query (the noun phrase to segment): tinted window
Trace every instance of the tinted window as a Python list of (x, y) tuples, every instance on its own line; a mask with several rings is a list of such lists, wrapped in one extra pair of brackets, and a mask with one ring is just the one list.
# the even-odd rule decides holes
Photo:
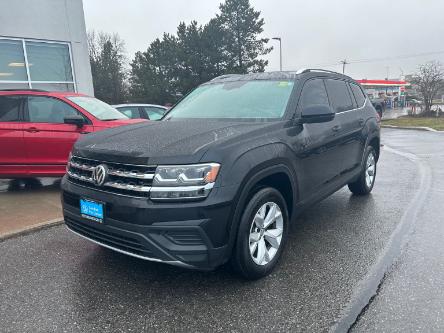
[(138, 107), (118, 107), (117, 109), (125, 115), (130, 118), (134, 119), (141, 118), (141, 115)]
[(79, 115), (80, 113), (66, 103), (57, 99), (53, 98), (46, 97), (40, 96), (29, 96), (28, 99), (28, 113), (30, 122), (35, 122), (42, 123), (40, 122), (51, 123), (64, 123), (64, 117), (70, 115)]
[(154, 107), (144, 107), (145, 112), (147, 113), (150, 120), (158, 120), (163, 117), (163, 116), (166, 111), (165, 109)]
[(21, 97), (7, 96), (0, 96), (0, 122), (11, 122), (18, 121), (19, 119), (19, 114), (20, 104), (22, 99)]
[(358, 107), (362, 107), (364, 105), (366, 98), (360, 87), (358, 85), (351, 83), (350, 86), (352, 90), (354, 96), (357, 102), (358, 106)]
[(302, 108), (315, 105), (329, 105), (327, 93), (322, 79), (314, 79), (305, 83), (302, 93), (301, 97), (301, 101), (300, 105)]
[(353, 109), (353, 104), (345, 82), (338, 80), (332, 80), (330, 79), (325, 81), (327, 88), (329, 98), (332, 106), (335, 112), (339, 112)]

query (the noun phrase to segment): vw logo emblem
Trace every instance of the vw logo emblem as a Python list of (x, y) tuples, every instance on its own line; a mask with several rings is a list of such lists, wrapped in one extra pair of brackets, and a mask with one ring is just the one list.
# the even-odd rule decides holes
[(108, 175), (107, 165), (100, 164), (93, 169), (92, 178), (94, 182), (97, 186), (103, 186), (103, 185), (105, 182)]

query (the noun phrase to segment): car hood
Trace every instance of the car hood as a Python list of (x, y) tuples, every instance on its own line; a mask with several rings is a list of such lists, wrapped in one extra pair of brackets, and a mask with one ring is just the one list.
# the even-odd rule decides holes
[(110, 128), (111, 128), (119, 126), (134, 124), (142, 122), (146, 122), (148, 120), (142, 119), (120, 119), (116, 120), (106, 121), (101, 121), (99, 125), (95, 127)]
[(211, 146), (229, 141), (237, 140), (253, 131), (263, 132), (264, 127), (270, 126), (270, 122), (239, 122), (193, 119), (195, 120), (176, 120), (170, 121), (148, 122), (115, 128), (86, 135), (76, 143), (73, 154), (83, 157), (106, 161), (133, 164), (186, 163), (197, 163)]

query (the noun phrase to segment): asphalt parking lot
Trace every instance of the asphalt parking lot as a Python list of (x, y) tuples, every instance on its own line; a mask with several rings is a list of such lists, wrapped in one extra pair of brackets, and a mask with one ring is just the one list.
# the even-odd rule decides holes
[[(385, 147), (382, 152), (374, 191), (367, 197), (355, 197), (345, 188), (305, 212), (294, 226), (279, 268), (270, 277), (254, 282), (243, 281), (224, 266), (213, 272), (203, 273), (134, 259), (97, 246), (72, 234), (61, 225), (0, 242), (0, 326), (4, 332), (12, 332), (177, 331), (283, 331), (314, 332), (349, 329), (350, 324), (345, 319), (353, 304), (367, 305), (368, 299), (362, 296), (372, 283), (381, 283), (368, 275), (379, 263), (390, 260), (377, 294), (365, 310), (357, 308), (358, 320), (352, 320), (352, 331), (405, 331), (414, 328), (430, 331), (444, 327), (438, 316), (444, 298), (440, 290), (433, 297), (430, 288), (437, 288), (443, 281), (440, 240), (444, 230), (435, 226), (442, 213), (431, 199), (426, 204), (434, 213), (411, 210), (419, 199), (418, 192), (437, 199), (438, 183), (425, 189), (424, 175), (436, 177), (442, 175), (439, 166), (444, 154), (439, 155), (433, 145), (441, 134), (411, 131), (383, 130)], [(395, 250), (390, 258), (385, 250), (391, 247)], [(423, 237), (428, 237), (427, 247), (422, 243)], [(403, 242), (393, 242), (396, 234)], [(408, 152), (402, 157), (398, 151)], [(425, 282), (418, 284), (417, 280), (422, 278)]]

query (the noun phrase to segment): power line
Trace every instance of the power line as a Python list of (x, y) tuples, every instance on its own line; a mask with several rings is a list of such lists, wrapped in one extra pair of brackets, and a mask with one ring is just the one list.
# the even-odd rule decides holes
[[(350, 64), (354, 64), (367, 63), (384, 61), (404, 59), (420, 57), (433, 55), (444, 54), (444, 51), (434, 51), (432, 52), (425, 52), (412, 54), (408, 54), (389, 57), (369, 58), (365, 59), (349, 60), (351, 61), (343, 60), (338, 62), (318, 63), (320, 64), (311, 65), (309, 65), (313, 67), (324, 66), (328, 66), (343, 65), (343, 72), (345, 69), (345, 65)], [(346, 62), (344, 65), (344, 61)]]
[(402, 55), (390, 57), (365, 59), (350, 61), (350, 63), (361, 63), (374, 62), (392, 60), (405, 59), (431, 55), (444, 54), (444, 51), (435, 51), (433, 52), (427, 52), (412, 54)]

